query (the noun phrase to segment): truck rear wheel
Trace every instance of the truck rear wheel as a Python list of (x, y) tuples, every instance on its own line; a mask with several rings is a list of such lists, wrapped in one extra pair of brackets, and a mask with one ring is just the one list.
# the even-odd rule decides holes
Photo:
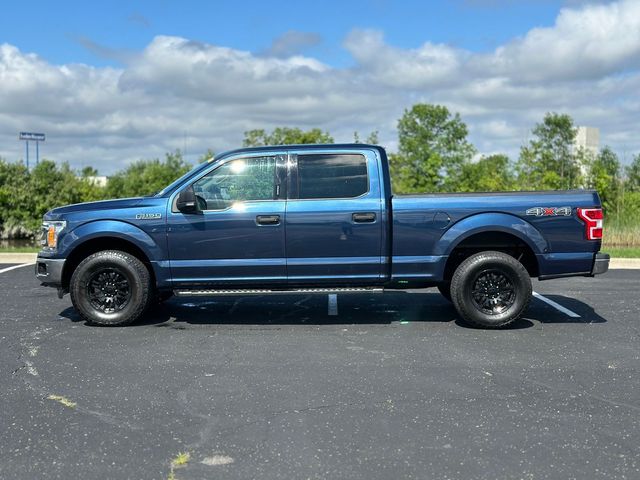
[(129, 324), (141, 317), (146, 309), (153, 294), (150, 275), (145, 265), (136, 257), (126, 252), (114, 250), (105, 250), (92, 254), (81, 262), (73, 273), (70, 284), (70, 294), (73, 305), (83, 318), (93, 324), (107, 326), (121, 326)]
[(517, 320), (523, 313), (527, 307), (532, 295), (531, 281), (528, 272), (519, 261), (507, 254), (495, 251), (486, 251), (473, 255), (462, 262), (455, 271), (451, 284), (451, 294), (453, 303), (457, 311), (464, 321), (472, 325), (484, 328), (498, 328), (507, 326)]

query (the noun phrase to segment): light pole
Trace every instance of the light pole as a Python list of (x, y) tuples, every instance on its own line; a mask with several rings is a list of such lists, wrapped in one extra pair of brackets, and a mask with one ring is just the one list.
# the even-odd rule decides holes
[(26, 162), (27, 170), (29, 170), (29, 141), (35, 141), (36, 145), (36, 166), (39, 162), (39, 142), (45, 142), (45, 133), (25, 132), (19, 132), (19, 140), (25, 141), (26, 153)]

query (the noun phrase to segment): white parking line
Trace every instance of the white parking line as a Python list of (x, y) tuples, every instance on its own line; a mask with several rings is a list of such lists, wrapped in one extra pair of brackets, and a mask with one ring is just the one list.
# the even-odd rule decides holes
[(30, 263), (28, 263), (17, 265), (16, 265), (2, 269), (0, 270), (0, 274), (19, 268), (27, 266), (33, 265), (36, 263), (34, 262)]
[(538, 293), (534, 291), (533, 296), (541, 300), (561, 312), (570, 317), (575, 318), (580, 318), (580, 315), (547, 298)]
[(328, 315), (333, 316), (334, 316), (338, 315), (337, 294), (329, 294), (328, 297)]

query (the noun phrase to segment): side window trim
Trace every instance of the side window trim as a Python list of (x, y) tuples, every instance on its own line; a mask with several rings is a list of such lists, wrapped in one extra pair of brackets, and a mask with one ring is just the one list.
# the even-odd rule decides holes
[[(307, 201), (340, 200), (350, 200), (357, 199), (368, 196), (371, 192), (371, 173), (369, 170), (369, 161), (367, 155), (360, 151), (355, 152), (351, 151), (338, 152), (334, 151), (329, 152), (319, 151), (317, 152), (302, 153), (298, 152), (289, 154), (289, 161), (288, 190), (289, 194), (286, 198), (290, 200)], [(301, 155), (307, 156), (318, 155), (358, 155), (364, 158), (366, 173), (366, 191), (356, 196), (344, 197), (327, 197), (305, 198), (299, 198), (300, 184), (299, 168), (298, 157)]]
[[(209, 169), (207, 169), (196, 178), (184, 184), (172, 194), (171, 205), (171, 213), (180, 213), (176, 206), (176, 202), (179, 195), (184, 189), (194, 185), (203, 178), (211, 174), (228, 163), (238, 160), (246, 160), (266, 157), (275, 159), (273, 185), (273, 194), (271, 199), (253, 200), (243, 200), (246, 202), (271, 202), (286, 199), (287, 185), (289, 181), (285, 178), (288, 177), (285, 169), (285, 177), (284, 182), (280, 180), (281, 186), (280, 196), (276, 196), (276, 185), (279, 180), (278, 177), (279, 166), (284, 165), (285, 168), (288, 156), (287, 152), (280, 151), (278, 152), (269, 152), (268, 154), (244, 155), (238, 155), (223, 159), (220, 163), (215, 164)], [(234, 207), (232, 205), (223, 209), (211, 209), (201, 210), (202, 213), (213, 212), (224, 212), (229, 210)], [(284, 189), (281, 188), (284, 184)]]

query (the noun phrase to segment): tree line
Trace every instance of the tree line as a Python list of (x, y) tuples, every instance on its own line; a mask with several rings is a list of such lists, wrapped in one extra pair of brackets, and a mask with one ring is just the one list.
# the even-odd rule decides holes
[[(595, 188), (600, 193), (609, 223), (621, 226), (636, 226), (640, 224), (640, 154), (636, 155), (629, 166), (623, 168), (615, 152), (605, 145), (597, 154), (575, 146), (577, 131), (572, 118), (567, 114), (549, 113), (532, 129), (531, 140), (521, 147), (518, 159), (511, 159), (505, 154), (479, 156), (475, 147), (468, 139), (468, 129), (459, 114), (450, 112), (444, 105), (417, 104), (404, 112), (398, 123), (398, 151), (389, 155), (394, 193), (548, 190), (583, 188)], [(35, 234), (44, 213), (55, 206), (96, 200), (147, 195), (158, 191), (189, 170), (191, 166), (178, 151), (166, 154), (164, 159), (139, 160), (110, 176), (106, 186), (99, 185), (94, 178), (98, 173), (92, 166), (75, 172), (68, 164), (44, 160), (29, 171), (22, 162), (9, 162), (0, 158), (0, 235), (4, 238), (28, 238)], [(245, 132), (243, 146), (319, 143), (335, 143), (330, 133), (316, 128), (304, 131), (298, 128), (278, 127), (270, 132), (260, 129)], [(363, 139), (365, 143), (378, 144), (377, 132), (372, 132)], [(198, 161), (203, 161), (214, 154), (208, 150)], [(360, 134), (354, 131), (354, 142), (360, 143)]]

